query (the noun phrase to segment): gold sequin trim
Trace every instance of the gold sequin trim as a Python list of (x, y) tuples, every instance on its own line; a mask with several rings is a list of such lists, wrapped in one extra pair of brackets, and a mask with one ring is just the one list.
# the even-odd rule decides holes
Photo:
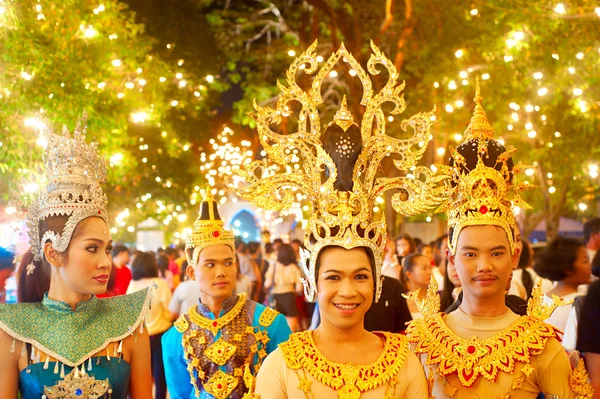
[[(302, 369), (328, 387), (336, 391), (339, 399), (358, 399), (362, 393), (388, 383), (393, 386), (396, 379), (404, 363), (408, 349), (408, 340), (403, 336), (385, 332), (381, 333), (385, 338), (385, 344), (383, 352), (378, 360), (370, 365), (355, 365), (351, 363), (341, 364), (329, 361), (316, 347), (311, 330), (291, 335), (288, 341), (279, 345), (283, 353), (287, 366), (294, 370)], [(302, 387), (306, 394), (311, 386), (301, 379)]]
[(576, 394), (578, 399), (591, 399), (594, 395), (594, 391), (592, 386), (589, 380), (589, 376), (586, 370), (583, 359), (579, 359), (577, 366), (572, 372), (569, 379), (569, 384), (572, 391)]
[(199, 313), (196, 306), (190, 308), (188, 314), (191, 321), (201, 327), (201, 328), (209, 330), (213, 335), (217, 334), (219, 330), (236, 318), (244, 306), (247, 300), (246, 293), (238, 294), (239, 298), (235, 306), (221, 318), (217, 318), (213, 320), (205, 317)]
[(185, 316), (186, 315), (182, 315), (175, 321), (174, 325), (177, 331), (181, 333), (185, 332), (189, 328), (189, 324)]
[(522, 316), (508, 327), (492, 337), (481, 341), (475, 337), (468, 339), (460, 338), (446, 326), (443, 313), (413, 321), (406, 330), (409, 341), (416, 344), (414, 351), (417, 355), (427, 354), (426, 365), (438, 365), (438, 373), (444, 377), (456, 372), (463, 387), (471, 387), (480, 376), (494, 383), (499, 370), (512, 375), (517, 361), (529, 365), (532, 356), (542, 353), (548, 339), (558, 337), (557, 330), (534, 317), (528, 316)]
[(272, 324), (279, 312), (269, 307), (266, 307), (261, 315), (259, 319), (259, 324), (264, 327), (266, 328), (270, 326)]

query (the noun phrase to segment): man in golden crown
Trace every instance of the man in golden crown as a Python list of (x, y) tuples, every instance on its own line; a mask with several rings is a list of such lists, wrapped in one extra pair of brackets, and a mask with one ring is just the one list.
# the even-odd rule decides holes
[[(307, 249), (301, 251), (301, 264), (305, 277), (303, 282), (307, 299), (318, 302), (321, 322), (317, 330), (295, 333), (266, 359), (258, 375), (253, 398), (272, 399), (292, 398), (345, 399), (405, 398), (423, 399), (428, 397), (428, 388), (424, 373), (404, 336), (387, 332), (371, 333), (364, 328), (365, 312), (380, 298), (382, 285), (382, 267), (387, 234), (385, 218), (374, 211), (377, 198), (389, 189), (396, 190), (392, 202), (395, 209), (405, 215), (416, 214), (443, 202), (444, 188), (428, 168), (414, 166), (425, 150), (432, 123), (432, 112), (420, 113), (403, 122), (403, 127), (412, 126), (415, 135), (404, 141), (385, 135), (388, 120), (381, 107), (386, 101), (395, 104), (394, 114), (402, 113), (406, 106), (401, 94), (403, 88), (394, 65), (372, 44), (373, 54), (368, 64), (370, 74), (375, 74), (377, 64), (389, 70), (388, 82), (380, 92), (374, 92), (369, 75), (343, 45), (318, 69), (316, 42), (293, 62), (287, 74), (289, 86), (279, 85), (282, 91), (276, 109), (255, 106), (258, 112), (255, 117), (261, 142), (267, 154), (266, 160), (255, 162), (240, 173), (248, 185), (237, 188), (240, 195), (266, 209), (280, 210), (288, 208), (297, 197), (294, 190), (302, 191), (314, 209), (306, 224), (304, 243)], [(360, 104), (366, 108), (360, 125), (355, 122), (345, 96), (332, 122), (321, 126), (319, 108), (323, 101), (320, 94), (321, 84), (339, 60), (346, 62), (365, 89)], [(271, 130), (271, 126), (281, 125), (290, 101), (301, 103), (297, 132), (281, 134)], [(388, 155), (397, 155), (396, 167), (413, 175), (390, 178), (378, 175), (381, 161)], [(304, 92), (293, 78), (300, 70), (315, 75), (310, 92)]]
[(188, 261), (187, 274), (189, 278), (197, 281), (200, 287), (199, 302), (180, 317), (162, 339), (165, 371), (170, 398), (177, 399), (199, 398), (206, 399), (241, 399), (251, 387), (252, 376), (256, 374), (266, 356), (277, 348), (278, 344), (287, 340), (291, 332), (284, 316), (273, 310), (248, 299), (245, 294), (235, 294), (236, 277), (238, 272), (235, 255), (234, 236), (230, 230), (224, 228), (224, 224), (220, 218), (217, 205), (208, 189), (200, 208), (200, 214), (194, 224), (193, 232), (186, 243), (186, 254)]
[(514, 176), (522, 170), (522, 165), (515, 166), (511, 158), (515, 150), (508, 150), (493, 138), (494, 133), (485, 115), (477, 81), (475, 113), (464, 135), (466, 141), (453, 150), (449, 168), (445, 171), (451, 176), (451, 193), (446, 207), (448, 215), (448, 264), (455, 268), (462, 284), (463, 299), (458, 310), (448, 314), (440, 313), (436, 282), (432, 280), (427, 299), (421, 302), (415, 297), (425, 317), (410, 324), (407, 333), (416, 354), (420, 355), (426, 372), (433, 383), (433, 397), (440, 398), (536, 398), (542, 392), (546, 398), (590, 398), (592, 394), (582, 361), (573, 372), (568, 358), (560, 343), (561, 332), (543, 322), (560, 302), (556, 297), (553, 307), (543, 305), (541, 287), (535, 288), (525, 316), (516, 315), (505, 304), (505, 291), (519, 253), (515, 244), (516, 226), (512, 206), (528, 207), (519, 196), (519, 192), (529, 187), (526, 183), (518, 184)]

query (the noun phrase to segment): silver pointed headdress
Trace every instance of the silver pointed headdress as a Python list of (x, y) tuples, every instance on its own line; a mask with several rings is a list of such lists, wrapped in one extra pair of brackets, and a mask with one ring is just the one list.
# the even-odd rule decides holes
[[(51, 132), (46, 133), (48, 144), (44, 157), (45, 174), (48, 182), (46, 186), (41, 189), (37, 199), (30, 207), (27, 214), (27, 225), (29, 233), (29, 240), (34, 258), (34, 262), (42, 260), (44, 243), (49, 239), (56, 251), (63, 252), (67, 249), (76, 226), (83, 220), (92, 216), (102, 217), (108, 224), (107, 203), (107, 198), (99, 185), (106, 179), (106, 165), (99, 156), (96, 143), (87, 144), (85, 140), (86, 126), (86, 114), (78, 123), (72, 137), (67, 128), (63, 127), (62, 136)], [(67, 221), (62, 232), (50, 231), (45, 231), (40, 241), (39, 223), (43, 220), (53, 216), (67, 216)]]

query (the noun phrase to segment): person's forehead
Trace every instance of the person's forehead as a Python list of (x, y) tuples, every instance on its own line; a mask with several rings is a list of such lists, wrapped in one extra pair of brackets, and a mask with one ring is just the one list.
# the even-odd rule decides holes
[(500, 226), (487, 225), (482, 226), (468, 226), (462, 229), (458, 238), (458, 247), (459, 249), (464, 246), (480, 248), (482, 249), (487, 248), (494, 248), (501, 245), (508, 246), (509, 241), (506, 232)]
[(217, 245), (209, 246), (201, 250), (200, 255), (200, 260), (209, 259), (220, 259), (233, 258), (234, 254), (232, 248), (227, 245), (223, 244), (221, 245)]

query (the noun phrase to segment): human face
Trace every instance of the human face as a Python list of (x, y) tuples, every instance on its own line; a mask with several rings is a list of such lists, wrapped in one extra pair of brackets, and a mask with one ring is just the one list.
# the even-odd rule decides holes
[(521, 254), (523, 249), (523, 245), (522, 238), (520, 230), (518, 226), (516, 226), (515, 229), (515, 245), (516, 261), (514, 265), (515, 269), (518, 265)]
[(448, 263), (447, 268), (448, 278), (455, 287), (457, 288), (462, 286), (461, 282), (457, 273), (455, 265), (449, 264)]
[(127, 265), (130, 259), (128, 251), (121, 251), (113, 260), (114, 265), (120, 267)]
[(513, 267), (517, 254), (511, 255), (508, 237), (502, 228), (489, 226), (471, 226), (463, 228), (460, 233), (455, 254), (449, 254), (448, 259), (450, 268), (455, 268), (465, 294), (473, 298), (488, 298), (496, 296), (504, 296), (504, 292), (512, 273)]
[[(62, 257), (62, 262), (51, 255), (46, 257), (53, 267), (53, 272), (60, 281), (60, 288), (69, 290), (74, 293), (85, 296), (103, 294), (106, 290), (112, 266), (111, 252), (112, 248), (112, 241), (108, 226), (104, 220), (98, 217), (90, 217), (80, 222), (74, 232), (65, 257)], [(49, 249), (49, 242), (45, 247), (45, 251)]]
[(413, 285), (415, 289), (426, 289), (428, 286), (431, 278), (432, 270), (431, 264), (430, 260), (423, 256), (418, 256), (415, 260), (412, 270), (407, 272), (406, 274), (409, 280)]
[(586, 247), (582, 246), (577, 250), (577, 256), (573, 265), (573, 270), (569, 274), (567, 278), (575, 285), (589, 284), (591, 280), (591, 265)]
[(236, 278), (237, 273), (234, 253), (231, 247), (224, 244), (206, 247), (200, 251), (198, 263), (195, 267), (189, 266), (186, 270), (189, 278), (196, 281), (199, 284), (201, 293), (218, 300), (223, 300), (232, 295), (235, 288)]
[(339, 247), (331, 247), (323, 250), (319, 257), (320, 264), (317, 283), (317, 299), (322, 320), (340, 330), (346, 330), (360, 326), (364, 326), (364, 315), (372, 305), (374, 294), (374, 280), (369, 257), (363, 248), (354, 248), (349, 250)]
[(427, 245), (425, 247), (424, 245), (421, 252), (423, 256), (430, 260), (430, 263), (432, 259), (433, 261), (433, 249), (431, 246)]
[(396, 241), (396, 247), (398, 256), (404, 257), (410, 254), (410, 243), (405, 239), (400, 239)]

